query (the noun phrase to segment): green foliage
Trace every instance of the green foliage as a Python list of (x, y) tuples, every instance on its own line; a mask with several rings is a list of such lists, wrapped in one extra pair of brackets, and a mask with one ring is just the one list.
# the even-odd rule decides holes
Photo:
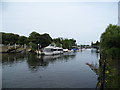
[(2, 33), (2, 44), (5, 44), (6, 45), (10, 43), (12, 45), (16, 43), (18, 43), (19, 37), (19, 35), (11, 33)]
[[(102, 89), (106, 88), (104, 89), (111, 88), (120, 88), (120, 72), (119, 74), (120, 70), (120, 26), (115, 25), (111, 25), (111, 23), (106, 29), (106, 31), (101, 35), (100, 46), (101, 54), (100, 54), (101, 56), (99, 62), (99, 66), (98, 71), (99, 71), (98, 75), (99, 74), (97, 86), (98, 88)], [(92, 44), (93, 46), (93, 43)]]
[(53, 39), (53, 43), (54, 41), (57, 46), (62, 46), (64, 48), (71, 49), (73, 47), (71, 46), (76, 46), (76, 40), (72, 39), (67, 39), (59, 38), (55, 38), (57, 39)]
[(42, 34), (40, 38), (41, 42), (40, 43), (42, 47), (45, 47), (49, 45), (50, 43), (51, 45), (52, 39), (49, 35), (50, 34), (45, 34), (47, 33), (43, 34)]
[(40, 34), (36, 32), (32, 32), (29, 36), (30, 37), (20, 36), (16, 34), (10, 33), (5, 33), (1, 32), (0, 34), (2, 34), (2, 43), (0, 44), (8, 45), (8, 44), (12, 45), (16, 43), (16, 44), (23, 45), (25, 44), (30, 46), (34, 49), (37, 49), (38, 46), (37, 45), (39, 44), (43, 47), (47, 46), (52, 42), (52, 38), (48, 35), (50, 34), (45, 34), (47, 33), (40, 35)]
[[(100, 59), (100, 63), (101, 61), (99, 68), (98, 69), (99, 73), (98, 84), (97, 84), (99, 88), (120, 88), (120, 84), (118, 83), (120, 83), (120, 79), (119, 68), (120, 67), (118, 61), (115, 59), (110, 58), (112, 57), (108, 57), (105, 59)], [(103, 85), (105, 86), (102, 86)]]
[(20, 36), (19, 39), (18, 43), (21, 45), (28, 44), (29, 41), (28, 41), (27, 37), (23, 36)]
[[(32, 32), (29, 37), (30, 38), (28, 38), (30, 42), (31, 42), (33, 46), (31, 46), (35, 49), (37, 49), (37, 45), (40, 44), (42, 46), (40, 47), (45, 47), (49, 45), (50, 43), (51, 45), (52, 39), (49, 35), (50, 34), (44, 34), (40, 35), (40, 34), (36, 32)], [(35, 44), (35, 45), (34, 46), (34, 44)]]
[(120, 55), (120, 26), (115, 25), (111, 25), (111, 23), (106, 29), (106, 30), (101, 36), (100, 44), (100, 48), (102, 52), (103, 53), (107, 56), (110, 56), (111, 54), (112, 58), (116, 58), (117, 57), (115, 56), (120, 57), (119, 53)]
[(29, 36), (28, 38), (30, 42), (37, 44), (40, 42), (40, 38), (39, 40), (40, 36), (40, 34), (36, 32), (32, 32)]
[(30, 48), (32, 48), (32, 50), (38, 49), (36, 48), (38, 47), (37, 44), (30, 42), (29, 43)]
[(56, 46), (62, 47), (65, 48), (70, 49), (73, 47), (71, 46), (76, 46), (76, 40), (72, 39), (68, 39), (58, 38), (52, 40), (52, 39), (49, 34), (45, 33), (46, 34), (40, 34), (36, 32), (34, 32), (30, 33), (29, 37), (22, 36), (16, 35), (18, 34), (9, 33), (5, 33), (1, 32), (0, 34), (2, 34), (2, 44), (7, 45), (9, 44), (12, 45), (16, 43), (16, 44), (23, 45), (25, 44), (29, 46), (34, 50), (38, 48), (38, 43), (41, 47), (41, 48), (45, 47), (52, 43), (53, 42), (54, 42)]
[(101, 36), (100, 44), (101, 56), (99, 70), (100, 68), (99, 72), (100, 70), (99, 79), (100, 77), (99, 82), (102, 88), (104, 87), (107, 88), (119, 88), (120, 86), (120, 78), (119, 71), (120, 61), (119, 63), (120, 57), (120, 26), (115, 25), (111, 25), (111, 23), (106, 29), (106, 30)]
[(120, 26), (115, 25), (111, 25), (111, 23), (107, 28), (105, 32), (101, 35), (101, 42), (100, 40), (101, 44), (100, 43), (101, 48), (105, 49), (103, 48), (109, 48), (107, 49), (115, 47), (116, 48), (120, 48)]
[(91, 46), (99, 46), (100, 44), (100, 42), (98, 41), (94, 42), (96, 43), (91, 42)]

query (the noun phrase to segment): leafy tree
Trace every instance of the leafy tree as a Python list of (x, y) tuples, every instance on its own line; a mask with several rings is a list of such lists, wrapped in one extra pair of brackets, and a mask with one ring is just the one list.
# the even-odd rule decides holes
[(120, 26), (115, 25), (111, 25), (111, 23), (106, 29), (106, 31), (101, 35), (100, 46), (101, 52), (105, 54), (101, 54), (107, 57), (117, 58), (118, 57), (119, 59), (120, 55), (119, 56), (120, 52)]
[(43, 34), (40, 36), (41, 43), (40, 41), (40, 43), (42, 47), (45, 47), (49, 45), (50, 43), (51, 45), (52, 39), (49, 34), (45, 34), (47, 33)]
[(35, 49), (37, 49), (37, 45), (40, 44), (42, 49), (42, 47), (44, 47), (48, 46), (50, 43), (51, 45), (52, 39), (49, 35), (50, 34), (45, 34), (47, 33), (40, 35), (40, 34), (36, 32), (32, 32), (29, 37), (29, 41), (33, 44), (30, 45), (33, 45)]
[(119, 68), (120, 64), (119, 62), (120, 58), (120, 26), (110, 24), (106, 29), (104, 33), (101, 36), (100, 43), (100, 47), (101, 53), (99, 63), (99, 74), (98, 81), (99, 81), (97, 85), (98, 86), (100, 86), (98, 87), (102, 89), (107, 88), (119, 88), (120, 86), (120, 79), (119, 70), (120, 66)]
[(13, 45), (13, 44), (17, 43), (16, 44), (24, 45), (24, 44), (28, 45), (33, 49), (37, 49), (38, 47), (38, 43), (41, 47), (41, 48), (45, 47), (52, 43), (53, 41), (56, 45), (57, 46), (70, 49), (73, 47), (71, 46), (76, 46), (76, 40), (72, 39), (69, 39), (65, 38), (67, 39), (60, 38), (52, 39), (49, 34), (45, 33), (46, 34), (40, 34), (36, 32), (34, 32), (30, 33), (29, 37), (21, 36), (20, 36), (16, 34), (11, 33), (7, 33), (1, 32), (0, 34), (2, 34), (2, 44), (8, 45), (9, 44)]
[(59, 38), (55, 38), (57, 39), (53, 39), (53, 43), (54, 41), (57, 46), (62, 46), (64, 48), (71, 49), (73, 47), (71, 46), (76, 46), (76, 40), (72, 39), (69, 39), (65, 38), (67, 39)]
[(100, 43), (102, 43), (100, 45), (102, 49), (107, 48), (105, 49), (110, 48), (114, 48), (112, 47), (116, 48), (120, 48), (120, 26), (115, 25), (111, 25), (111, 23), (106, 29), (106, 31), (101, 35), (101, 39)]
[(12, 45), (16, 43), (18, 44), (19, 36), (18, 34), (8, 33), (2, 33), (2, 44), (5, 44), (6, 45), (10, 43)]
[(99, 46), (100, 42), (98, 41), (94, 42), (96, 43), (91, 42), (91, 46)]
[(19, 39), (18, 43), (21, 45), (28, 44), (28, 40), (27, 37), (23, 36), (20, 36)]
[(40, 38), (40, 34), (36, 32), (32, 32), (29, 36), (29, 38), (28, 38), (30, 42), (37, 44), (39, 44), (41, 42)]

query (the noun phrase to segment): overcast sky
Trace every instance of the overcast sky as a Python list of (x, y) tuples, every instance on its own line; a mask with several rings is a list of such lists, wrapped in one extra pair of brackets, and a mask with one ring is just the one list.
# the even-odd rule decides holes
[(72, 38), (76, 39), (78, 44), (90, 44), (93, 40), (93, 42), (100, 39), (100, 36), (102, 32), (104, 32), (106, 27), (110, 24), (117, 24), (118, 22), (118, 3), (116, 2), (48, 2), (3, 2), (2, 5), (2, 24), (3, 28), (2, 31), (5, 32), (10, 32), (22, 35), (29, 36), (29, 34), (33, 31), (35, 31), (41, 34), (46, 33), (51, 34), (49, 35), (53, 38), (61, 37), (68, 38)]

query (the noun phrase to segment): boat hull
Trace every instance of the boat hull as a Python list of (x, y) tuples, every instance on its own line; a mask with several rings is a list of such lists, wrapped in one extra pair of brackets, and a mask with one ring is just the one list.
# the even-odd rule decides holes
[(55, 51), (51, 52), (44, 52), (44, 55), (54, 55), (63, 54), (63, 51)]

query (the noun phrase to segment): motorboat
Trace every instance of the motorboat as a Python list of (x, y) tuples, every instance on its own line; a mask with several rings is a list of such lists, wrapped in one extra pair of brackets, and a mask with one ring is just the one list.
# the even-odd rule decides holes
[(52, 46), (48, 46), (44, 48), (43, 51), (44, 55), (52, 55), (63, 54), (63, 48), (61, 47)]

